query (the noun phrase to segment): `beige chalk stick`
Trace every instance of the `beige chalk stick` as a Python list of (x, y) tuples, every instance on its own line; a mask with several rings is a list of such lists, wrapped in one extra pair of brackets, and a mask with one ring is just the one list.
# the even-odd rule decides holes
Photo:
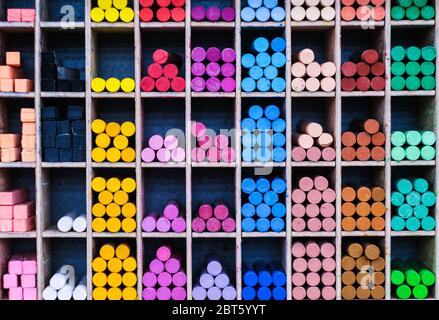
[(315, 77), (315, 78), (320, 76), (321, 72), (321, 68), (320, 64), (316, 62), (312, 62), (306, 66), (306, 74), (310, 77)]
[(330, 77), (326, 77), (320, 80), (320, 86), (322, 90), (322, 91), (329, 92), (330, 92), (334, 91), (336, 86), (336, 82), (334, 78)]
[(298, 6), (291, 8), (291, 17), (292, 21), (294, 21), (299, 22), (304, 20), (306, 16), (306, 12), (305, 8)]
[(295, 78), (292, 80), (291, 87), (294, 92), (300, 92), (304, 91), (306, 87), (306, 83), (304, 79), (302, 78)]
[(329, 62), (323, 62), (325, 63), (321, 64), (321, 72), (324, 77), (331, 77), (335, 75), (336, 71), (336, 66), (334, 62), (333, 62), (327, 61)]
[(311, 21), (315, 21), (319, 20), (320, 16), (320, 9), (317, 7), (308, 7), (306, 10), (306, 16), (307, 20)]
[(306, 90), (312, 92), (318, 91), (320, 87), (320, 81), (316, 78), (309, 78), (306, 80), (305, 87), (306, 85)]
[(294, 77), (299, 78), (305, 76), (306, 72), (306, 65), (300, 62), (295, 62), (297, 63), (293, 63), (291, 67), (291, 73)]
[(297, 54), (297, 58), (298, 60), (306, 65), (314, 61), (315, 57), (314, 52), (310, 49), (307, 48), (302, 50)]

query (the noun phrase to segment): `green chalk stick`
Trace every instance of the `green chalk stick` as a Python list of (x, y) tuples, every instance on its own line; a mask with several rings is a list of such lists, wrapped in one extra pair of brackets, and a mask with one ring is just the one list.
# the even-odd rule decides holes
[(419, 192), (415, 191), (412, 191), (408, 194), (407, 194), (405, 198), (407, 203), (413, 207), (414, 207), (421, 203), (421, 196)]
[(421, 72), (421, 68), (419, 63), (415, 61), (409, 61), (405, 66), (406, 73), (411, 76), (415, 76), (419, 74)]
[(421, 151), (420, 151), (419, 147), (415, 146), (410, 146), (405, 149), (406, 158), (411, 161), (415, 161), (419, 159), (421, 155)]
[(413, 2), (412, 0), (399, 0), (398, 3), (401, 6), (405, 8), (412, 6)]
[(413, 91), (417, 90), (419, 89), (421, 85), (421, 81), (420, 81), (419, 77), (415, 76), (410, 76), (406, 78), (406, 86), (408, 90)]
[(393, 147), (391, 150), (391, 156), (392, 160), (397, 161), (401, 161), (405, 159), (406, 155), (405, 149), (402, 147)]
[(420, 178), (416, 178), (412, 180), (412, 182), (414, 190), (420, 193), (424, 193), (424, 192), (428, 191), (428, 182), (426, 179)]
[(436, 137), (434, 132), (429, 130), (425, 130), (424, 132), (423, 130), (421, 134), (422, 136), (421, 140), (424, 145), (429, 146), (430, 146), (434, 145), (436, 141)]
[(403, 7), (399, 6), (395, 6), (391, 8), (391, 16), (393, 20), (399, 21), (404, 19), (405, 15), (405, 10)]
[(423, 299), (427, 298), (428, 294), (428, 289), (425, 285), (421, 284), (417, 285), (413, 288), (413, 296), (417, 299)]
[(422, 139), (422, 136), (420, 132), (416, 130), (409, 130), (405, 132), (406, 140), (406, 142), (408, 145), (415, 146), (419, 145)]
[(413, 5), (418, 7), (420, 8), (426, 6), (428, 0), (413, 0)]
[(396, 292), (397, 298), (402, 299), (407, 299), (411, 297), (411, 288), (408, 286), (404, 284), (400, 286), (396, 289)]
[(397, 91), (402, 91), (406, 87), (406, 83), (404, 78), (400, 76), (394, 76), (396, 77), (392, 77), (391, 82), (391, 86), (392, 90)]
[(417, 218), (413, 216), (406, 219), (405, 223), (406, 229), (413, 232), (419, 230), (421, 226), (421, 221)]
[(435, 72), (435, 64), (430, 61), (423, 61), (421, 64), (420, 69), (421, 67), (421, 73), (426, 76), (433, 75)]
[(392, 269), (391, 272), (391, 283), (395, 285), (400, 285), (404, 283), (405, 279), (404, 273), (402, 271), (394, 269)]
[(415, 46), (409, 46), (406, 51), (407, 59), (411, 61), (417, 61), (420, 59), (421, 55), (421, 49)]
[(434, 217), (429, 216), (425, 216), (421, 221), (421, 228), (426, 231), (431, 231), (435, 229), (436, 222)]
[(396, 61), (391, 64), (391, 73), (395, 76), (401, 76), (405, 74), (406, 70), (406, 66), (403, 62), (397, 61)]
[(428, 214), (428, 209), (425, 205), (421, 204), (420, 204), (414, 207), (414, 216), (421, 220), (421, 227), (422, 225), (422, 219), (426, 217)]
[(404, 47), (400, 46), (396, 46), (391, 49), (391, 57), (393, 61), (400, 61), (404, 60), (404, 59), (406, 55), (406, 51)]
[(398, 206), (397, 212), (399, 216), (406, 219), (412, 216), (413, 214), (413, 209), (410, 205), (403, 203), (399, 208)]
[(431, 271), (425, 268), (419, 271), (419, 273), (421, 277), (421, 281), (423, 285), (427, 286), (431, 286), (435, 283), (436, 277), (435, 279), (435, 274)]
[(391, 220), (391, 226), (392, 230), (396, 231), (400, 231), (404, 230), (405, 226), (405, 219), (399, 216), (393, 216)]
[(416, 270), (410, 269), (409, 269), (405, 272), (405, 276), (406, 282), (407, 284), (413, 287), (419, 285), (421, 280), (421, 278), (419, 274)]
[(407, 194), (412, 191), (413, 187), (411, 181), (407, 179), (403, 178), (398, 178), (395, 183), (395, 188), (396, 186), (397, 191), (403, 194)]
[(400, 131), (393, 131), (391, 135), (391, 141), (392, 145), (398, 147), (403, 146), (406, 142), (406, 136), (404, 132)]
[(434, 206), (436, 201), (436, 197), (435, 194), (431, 191), (427, 191), (421, 195), (421, 201), (425, 206), (429, 207)]
[(435, 10), (433, 6), (426, 6), (421, 9), (421, 15), (423, 19), (428, 20), (432, 20), (435, 16)]
[(427, 61), (433, 61), (436, 57), (436, 49), (432, 46), (426, 46), (422, 48), (421, 51), (422, 58)]
[(406, 9), (406, 15), (407, 19), (412, 21), (415, 20), (419, 19), (420, 15), (420, 11), (418, 7), (412, 6)]
[(436, 86), (436, 82), (434, 77), (432, 76), (423, 76), (421, 80), (421, 85), (424, 90), (434, 90)]
[(397, 207), (401, 206), (404, 202), (405, 199), (403, 194), (399, 192), (395, 191), (392, 191), (391, 196), (391, 203), (392, 205)]
[(433, 160), (435, 157), (435, 148), (431, 146), (426, 146), (422, 147), (420, 152), (421, 154), (421, 158), (428, 161)]

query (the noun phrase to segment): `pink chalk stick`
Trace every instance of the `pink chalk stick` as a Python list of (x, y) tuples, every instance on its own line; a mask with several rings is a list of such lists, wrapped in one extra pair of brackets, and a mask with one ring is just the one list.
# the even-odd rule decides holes
[(184, 218), (182, 217), (178, 217), (171, 221), (171, 227), (174, 232), (179, 233), (184, 232), (186, 229), (186, 222)]
[(313, 241), (310, 241), (305, 244), (306, 249), (306, 255), (310, 258), (317, 258), (320, 254), (320, 245)]
[(308, 272), (306, 276), (306, 283), (310, 286), (316, 286), (320, 284), (320, 277), (318, 273), (314, 272)]
[(331, 218), (324, 218), (322, 221), (322, 229), (325, 231), (334, 231), (336, 227), (336, 224), (335, 219)]
[(198, 212), (199, 217), (206, 220), (212, 217), (213, 215), (213, 209), (211, 205), (207, 204), (203, 204), (199, 207)]
[(321, 294), (320, 289), (317, 287), (308, 287), (306, 291), (307, 291), (307, 295), (308, 299), (313, 300), (318, 300), (320, 298)]
[(306, 211), (306, 209), (304, 205), (302, 204), (294, 204), (292, 207), (292, 215), (295, 217), (300, 218), (304, 216)]
[(29, 202), (25, 202), (17, 204), (13, 206), (13, 214), (15, 219), (25, 219), (35, 215), (35, 202), (33, 201), (27, 201)]
[(7, 21), (10, 22), (21, 22), (21, 10), (23, 9), (19, 9), (9, 8), (11, 9), (7, 9)]
[(204, 48), (200, 47), (196, 47), (192, 49), (191, 53), (191, 57), (193, 61), (200, 62), (204, 61), (206, 58), (206, 51)]
[(191, 81), (191, 87), (194, 92), (203, 92), (206, 87), (206, 81), (201, 77), (194, 77)]
[(229, 217), (229, 218), (224, 219), (221, 223), (222, 227), (222, 230), (225, 232), (234, 232), (236, 229), (236, 223), (234, 219)]
[(195, 232), (202, 232), (206, 229), (206, 225), (205, 220), (202, 219), (197, 217), (198, 218), (194, 218), (192, 222), (192, 230)]
[(165, 264), (165, 270), (171, 275), (176, 273), (180, 270), (181, 266), (181, 265), (180, 261), (176, 258), (172, 257), (174, 258), (170, 258)]
[(181, 287), (185, 286), (187, 282), (187, 278), (186, 274), (182, 271), (178, 271), (180, 272), (177, 272), (172, 276), (173, 280), (173, 285), (177, 287)]
[(299, 180), (298, 184), (299, 188), (305, 192), (307, 192), (314, 188), (314, 184), (313, 179), (312, 179), (309, 177), (303, 177)]
[(219, 204), (215, 206), (213, 213), (216, 218), (220, 220), (223, 220), (229, 216), (229, 210), (227, 206), (223, 204)]
[(223, 63), (225, 64), (221, 65), (221, 74), (225, 77), (233, 77), (235, 74), (236, 70), (235, 66), (231, 63)]
[(0, 232), (12, 232), (13, 230), (13, 224), (12, 219), (0, 219)]
[(334, 259), (332, 258), (324, 258), (322, 261), (322, 269), (325, 271), (330, 272), (334, 271), (336, 267), (336, 263)]
[(175, 287), (172, 289), (171, 296), (172, 300), (180, 301), (185, 300), (187, 295), (186, 293), (186, 289), (182, 287)]
[(318, 216), (320, 212), (319, 206), (311, 203), (312, 204), (307, 204), (305, 209), (306, 211), (306, 215), (311, 218), (314, 218)]
[(158, 275), (157, 280), (158, 284), (163, 287), (169, 287), (172, 282), (172, 276), (167, 272), (163, 272)]
[(156, 230), (156, 222), (158, 214), (154, 212), (151, 212), (147, 214), (149, 215), (145, 217), (142, 222), (142, 227), (143, 231), (148, 232), (152, 232)]
[(235, 91), (236, 87), (236, 80), (231, 77), (226, 77), (221, 80), (221, 89), (225, 92), (231, 92)]
[(159, 287), (157, 290), (157, 299), (160, 300), (170, 300), (172, 295), (171, 290), (167, 287)]
[(221, 150), (221, 159), (223, 162), (230, 163), (235, 161), (236, 159), (236, 153), (234, 149), (230, 147), (224, 148), (226, 149)]
[(159, 247), (156, 252), (156, 258), (161, 261), (164, 262), (170, 259), (172, 252), (171, 248), (169, 246), (165, 245), (164, 245), (160, 247)]
[(164, 162), (169, 162), (171, 158), (171, 153), (168, 149), (164, 148), (162, 148), (158, 150), (156, 154), (158, 160), (161, 162), (166, 163)]
[(327, 287), (323, 287), (322, 290), (321, 294), (323, 299), (326, 300), (335, 300), (336, 296), (336, 292), (335, 288), (328, 286)]
[(150, 148), (156, 151), (163, 147), (163, 145), (164, 141), (162, 136), (158, 135), (154, 135), (150, 137), (148, 144)]
[(192, 161), (197, 162), (201, 162), (205, 160), (206, 158), (206, 151), (200, 148), (196, 147), (191, 150), (191, 157)]
[(209, 92), (216, 92), (220, 91), (221, 87), (221, 80), (215, 77), (210, 77), (206, 82), (206, 87)]
[(203, 76), (206, 72), (206, 68), (204, 64), (200, 62), (196, 62), (192, 64), (191, 68), (191, 72), (193, 76), (199, 77)]
[(26, 201), (28, 197), (28, 194), (26, 189), (16, 189), (8, 191), (0, 192), (0, 205), (13, 205)]
[(178, 205), (175, 201), (170, 201), (165, 207), (163, 211), (163, 214), (167, 219), (172, 220), (178, 217), (180, 212)]
[(156, 290), (153, 288), (148, 287), (143, 289), (142, 294), (143, 300), (151, 301), (156, 299)]
[(13, 232), (27, 232), (35, 229), (36, 225), (35, 216), (33, 216), (26, 219), (14, 219), (13, 222)]
[(332, 217), (335, 213), (335, 208), (333, 204), (329, 203), (324, 203), (320, 205), (320, 212), (322, 216), (328, 218), (328, 217)]
[(179, 163), (179, 162), (183, 162), (185, 161), (186, 153), (184, 149), (180, 147), (177, 147), (171, 151), (171, 159), (176, 162)]
[(10, 274), (8, 273), (3, 275), (3, 288), (6, 289), (17, 288), (18, 286), (18, 275), (16, 274)]
[(305, 256), (306, 252), (306, 248), (304, 244), (300, 242), (294, 242), (292, 246), (292, 253), (293, 257), (297, 258), (301, 258)]
[(292, 198), (293, 203), (303, 203), (305, 200), (307, 196), (303, 190), (299, 189), (294, 189), (291, 196)]
[(0, 219), (12, 219), (13, 217), (13, 206), (0, 206)]
[(326, 258), (330, 258), (335, 256), (335, 250), (336, 252), (335, 245), (329, 242), (324, 242), (326, 243), (321, 244), (320, 251), (321, 255)]
[(294, 287), (292, 291), (292, 298), (295, 300), (304, 300), (306, 297), (306, 289), (303, 287)]
[(207, 160), (210, 162), (214, 163), (219, 161), (221, 157), (221, 151), (215, 147), (210, 147), (207, 151), (206, 156), (207, 154)]
[(316, 218), (309, 218), (307, 222), (307, 228), (311, 231), (313, 232), (320, 231), (322, 227), (322, 223), (320, 219)]
[(292, 282), (294, 286), (303, 286), (305, 284), (306, 280), (305, 274), (300, 272), (294, 272), (292, 275)]
[(21, 21), (24, 22), (33, 22), (35, 19), (35, 14), (36, 16), (35, 9), (21, 9)]
[(294, 218), (292, 221), (292, 227), (293, 231), (299, 232), (304, 231), (306, 227), (306, 223), (304, 219), (302, 218)]
[(191, 134), (197, 138), (202, 136), (205, 135), (206, 131), (206, 126), (201, 122), (193, 122), (191, 125)]
[(219, 64), (216, 62), (211, 62), (206, 65), (206, 74), (210, 77), (217, 77), (219, 76), (221, 72), (221, 68)]
[(35, 288), (36, 286), (36, 275), (34, 274), (25, 274), (21, 275), (21, 286), (24, 288)]
[(221, 15), (223, 20), (227, 22), (229, 22), (234, 21), (235, 17), (235, 9), (232, 7), (224, 7), (222, 10)]
[(37, 263), (36, 259), (35, 254), (26, 254), (24, 258), (23, 259), (22, 266), (23, 270), (23, 274), (28, 275), (37, 273)]
[(147, 271), (149, 272), (145, 272), (142, 278), (142, 282), (145, 287), (150, 287), (150, 288), (154, 287), (157, 283), (157, 277), (155, 273), (151, 272)]
[(171, 223), (169, 219), (162, 217), (161, 217), (157, 220), (156, 225), (156, 227), (159, 232), (168, 232), (171, 228)]
[(208, 21), (214, 22), (219, 21), (221, 17), (221, 10), (219, 7), (215, 6), (209, 6), (206, 11), (206, 17)]
[(322, 198), (322, 193), (316, 189), (313, 189), (309, 191), (306, 196), (309, 203), (317, 204), (321, 202)]
[(37, 288), (23, 288), (23, 300), (37, 300)]
[(313, 146), (306, 151), (308, 161), (319, 161), (321, 158), (321, 150), (317, 147)]
[(297, 162), (300, 161), (304, 161), (306, 158), (307, 154), (305, 149), (301, 147), (296, 146), (292, 148), (291, 157), (292, 155), (292, 160)]
[(206, 53), (206, 57), (208, 61), (212, 62), (216, 62), (220, 60), (221, 58), (221, 50), (216, 47), (211, 47), (207, 49)]
[(141, 155), (142, 160), (145, 162), (152, 162), (156, 159), (155, 158), (156, 155), (154, 150), (148, 147), (144, 149), (143, 148)]
[(228, 136), (227, 136), (223, 134), (220, 134), (216, 136), (214, 140), (214, 144), (216, 148), (222, 150), (228, 147), (229, 143), (229, 141)]
[(221, 53), (222, 62), (223, 61), (227, 63), (231, 63), (235, 61), (236, 57), (236, 53), (234, 49), (230, 48), (224, 48)]
[(330, 147), (324, 147), (322, 151), (322, 159), (325, 161), (334, 161), (336, 157), (336, 153), (334, 148)]
[(322, 266), (321, 264), (321, 260), (317, 258), (310, 258), (308, 261), (308, 270), (312, 272), (318, 272), (320, 271)]
[(23, 256), (19, 255), (13, 255), (10, 259), (8, 263), (8, 273), (13, 274), (19, 275), (23, 274)]
[(221, 221), (216, 218), (209, 218), (206, 223), (206, 227), (209, 232), (219, 232), (221, 229)]
[(205, 134), (197, 138), (198, 146), (203, 149), (206, 150), (213, 146), (214, 144), (214, 139), (210, 136), (207, 134)]
[(23, 300), (23, 288), (19, 287), (17, 288), (13, 288), (9, 289), (9, 293), (8, 296), (9, 300)]
[(329, 183), (328, 179), (323, 176), (315, 176), (313, 180), (314, 186), (314, 188), (320, 191), (324, 191), (325, 190), (329, 187)]
[(336, 278), (334, 273), (330, 272), (324, 272), (321, 277), (322, 284), (326, 286), (331, 286), (335, 284)]
[(331, 203), (335, 201), (336, 199), (336, 194), (334, 190), (330, 188), (328, 188), (322, 192), (322, 199), (324, 202)]
[(164, 140), (163, 144), (165, 148), (169, 150), (173, 150), (177, 148), (179, 143), (178, 138), (174, 135), (167, 135), (164, 139)]
[(164, 271), (164, 263), (161, 261), (157, 259), (153, 259), (150, 263), (149, 266), (149, 270), (153, 273), (157, 275)]
[(292, 266), (294, 271), (299, 272), (305, 272), (307, 269), (307, 261), (303, 258), (297, 258), (293, 260), (293, 264)]

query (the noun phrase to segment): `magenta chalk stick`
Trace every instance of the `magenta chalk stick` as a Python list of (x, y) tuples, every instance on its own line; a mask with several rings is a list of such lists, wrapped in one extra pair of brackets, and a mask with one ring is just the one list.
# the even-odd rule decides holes
[(230, 147), (226, 147), (228, 148), (221, 150), (221, 160), (224, 162), (230, 163), (235, 161), (236, 159), (236, 153), (234, 149)]
[(152, 272), (145, 272), (142, 278), (142, 282), (145, 287), (148, 287), (153, 288), (157, 283), (157, 275)]
[(172, 290), (171, 294), (172, 300), (180, 301), (185, 300), (187, 295), (186, 290), (185, 288), (181, 287), (174, 287)]
[(318, 205), (314, 204), (310, 203), (312, 204), (307, 204), (305, 208), (306, 214), (309, 218), (314, 218), (318, 216), (320, 212), (320, 209)]
[(186, 224), (185, 219), (181, 217), (178, 217), (171, 221), (171, 227), (174, 232), (179, 233), (184, 232), (186, 229)]
[(148, 214), (142, 221), (142, 227), (143, 231), (148, 232), (152, 232), (156, 230), (156, 227), (157, 213), (151, 212), (153, 213), (148, 213)]
[(223, 232), (234, 232), (236, 229), (236, 223), (234, 219), (229, 217), (227, 218), (225, 218), (221, 223)]
[(221, 65), (221, 74), (225, 77), (233, 77), (235, 74), (236, 69), (234, 65), (231, 63), (225, 63)]
[(331, 203), (324, 203), (320, 205), (320, 212), (323, 217), (328, 218), (332, 217), (335, 213), (335, 208), (333, 204)]
[(206, 158), (206, 151), (201, 148), (196, 147), (191, 150), (191, 157), (192, 161), (197, 162), (201, 162), (205, 160)]
[(231, 22), (235, 20), (235, 9), (232, 7), (224, 7), (221, 12), (222, 21), (223, 20), (227, 22)]
[(316, 204), (320, 203), (322, 199), (322, 194), (319, 190), (315, 189), (313, 189), (308, 192), (307, 191), (306, 197), (309, 203)]
[(324, 231), (334, 231), (336, 227), (336, 224), (335, 219), (331, 218), (324, 218), (322, 221), (322, 227)]
[(171, 159), (176, 162), (179, 163), (179, 162), (183, 162), (185, 161), (186, 153), (184, 149), (180, 147), (177, 147), (171, 151)]
[(236, 87), (236, 83), (235, 79), (234, 79), (230, 77), (225, 77), (227, 78), (222, 79), (220, 85), (221, 85), (221, 89), (225, 92), (231, 92), (235, 91)]
[(292, 214), (294, 217), (301, 218), (305, 215), (306, 211), (306, 209), (304, 205), (302, 204), (294, 204), (292, 207)]
[(199, 77), (194, 77), (191, 81), (191, 87), (194, 92), (203, 92), (206, 87), (206, 82), (203, 78)]
[(163, 287), (167, 287), (171, 285), (172, 281), (172, 276), (167, 272), (163, 272), (158, 275), (157, 280), (158, 284)]
[(153, 259), (150, 263), (149, 266), (149, 270), (153, 273), (157, 275), (164, 271), (164, 263), (161, 261), (157, 259)]
[(206, 53), (206, 57), (208, 61), (213, 62), (218, 62), (221, 58), (221, 52), (219, 48), (215, 47), (211, 47), (207, 49)]
[(186, 274), (182, 271), (179, 271), (174, 274), (173, 273), (172, 279), (173, 285), (177, 287), (181, 287), (185, 286), (187, 282), (187, 278)]
[(306, 274), (306, 283), (310, 286), (318, 286), (320, 283), (320, 275), (318, 273), (314, 272), (310, 272)]
[(209, 232), (219, 232), (221, 229), (221, 223), (219, 219), (215, 218), (209, 218), (206, 223), (206, 227)]
[(214, 162), (212, 163), (218, 162), (221, 158), (221, 151), (215, 147), (210, 147), (207, 151), (206, 153), (207, 159), (210, 162)]
[(302, 161), (303, 161), (306, 159), (307, 153), (305, 149), (297, 146), (292, 148), (291, 157), (292, 155), (292, 160), (297, 162)]
[(206, 72), (206, 68), (204, 64), (200, 62), (194, 62), (191, 67), (191, 71), (192, 75), (196, 76), (197, 77), (202, 77)]
[(323, 148), (321, 154), (322, 152), (322, 159), (325, 161), (334, 161), (336, 157), (336, 153), (334, 148), (330, 147), (325, 147), (327, 148)]
[(171, 228), (171, 221), (168, 219), (164, 217), (162, 217), (158, 219), (156, 223), (156, 227), (159, 232), (168, 232)]
[(221, 150), (228, 147), (229, 143), (229, 141), (228, 136), (227, 136), (223, 134), (220, 134), (215, 137), (214, 142), (215, 147), (216, 147)]
[(221, 57), (222, 61), (226, 62), (227, 63), (231, 63), (235, 61), (236, 59), (236, 53), (234, 49), (230, 48), (224, 48), (221, 53)]
[(193, 122), (191, 125), (191, 133), (194, 137), (198, 137), (197, 138), (202, 136), (205, 135), (206, 131), (206, 126), (201, 122)]
[(141, 155), (142, 160), (145, 162), (152, 162), (156, 159), (155, 158), (156, 155), (154, 150), (148, 147), (144, 149), (143, 148)]
[(321, 158), (321, 151), (318, 147), (312, 146), (312, 147), (307, 150), (306, 149), (307, 158), (309, 161), (313, 161), (315, 162), (320, 160)]
[(178, 138), (174, 135), (167, 135), (164, 139), (163, 144), (166, 149), (171, 150), (169, 151), (176, 149), (178, 146), (178, 142), (179, 144)]
[(324, 258), (322, 261), (322, 268), (324, 271), (331, 272), (335, 270), (336, 266), (336, 261), (332, 258)]
[(213, 213), (216, 218), (220, 220), (223, 220), (228, 217), (229, 213), (229, 210), (227, 206), (223, 204), (220, 204), (215, 206)]
[(320, 298), (321, 294), (320, 290), (319, 288), (314, 286), (315, 287), (308, 287), (306, 291), (307, 292), (306, 294), (308, 298), (308, 299), (313, 300), (318, 300)]
[(299, 286), (299, 287), (304, 285), (306, 282), (306, 278), (304, 273), (298, 272), (296, 272), (292, 274), (292, 282), (295, 287)]
[(221, 88), (221, 80), (217, 79), (219, 78), (211, 77), (206, 82), (206, 87), (209, 92), (218, 92)]
[(206, 10), (204, 7), (204, 6), (199, 5), (197, 6), (192, 7), (191, 12), (191, 17), (193, 21), (198, 21), (196, 22), (203, 21), (206, 17)]
[(303, 190), (299, 189), (294, 189), (292, 193), (292, 196), (291, 196), (294, 203), (302, 203), (306, 200), (307, 196), (305, 192)]
[(181, 268), (181, 264), (179, 260), (175, 258), (170, 258), (165, 264), (165, 269), (169, 274), (173, 274), (177, 273), (180, 269)]
[(207, 55), (207, 53), (205, 49), (201, 47), (196, 47), (192, 49), (191, 53), (191, 57), (193, 61), (197, 62), (201, 62), (205, 60)]
[(322, 223), (320, 219), (316, 218), (309, 218), (307, 222), (307, 228), (311, 231), (313, 232), (320, 231), (322, 227)]
[(219, 21), (221, 17), (221, 10), (219, 7), (215, 6), (209, 6), (206, 10), (206, 18), (208, 21), (215, 22)]
[(167, 287), (159, 287), (157, 290), (156, 295), (157, 293), (157, 299), (160, 300), (170, 300), (172, 295), (171, 290)]
[(148, 144), (150, 148), (156, 151), (163, 147), (163, 137), (159, 135), (154, 135), (150, 137)]
[(300, 258), (304, 257), (306, 253), (306, 248), (304, 244), (300, 242), (294, 242), (292, 246), (292, 253), (293, 257)]
[(169, 162), (171, 158), (171, 153), (168, 149), (164, 148), (162, 148), (158, 150), (156, 154), (157, 160), (164, 163)]
[(312, 179), (309, 177), (303, 177), (299, 179), (298, 185), (300, 189), (306, 192), (311, 190), (312, 188), (313, 190), (314, 184), (313, 179)]
[(308, 265), (306, 259), (302, 258), (297, 258), (293, 260), (293, 264), (292, 266), (294, 271), (299, 272), (305, 272), (307, 269)]
[(317, 258), (320, 254), (320, 245), (313, 241), (310, 241), (305, 244), (306, 251), (306, 255), (310, 258)]
[(312, 272), (319, 272), (321, 270), (322, 266), (321, 260), (317, 258), (312, 258), (308, 260), (308, 270)]
[(320, 191), (322, 191), (326, 190), (329, 186), (329, 184), (328, 179), (323, 176), (317, 176), (313, 178), (314, 188)]
[(213, 209), (211, 205), (207, 204), (203, 204), (199, 207), (198, 212), (199, 217), (205, 220), (206, 220), (212, 217), (213, 215)]
[(326, 258), (330, 258), (335, 256), (335, 249), (336, 251), (334, 244), (327, 242), (326, 242), (322, 244), (320, 250), (321, 255)]
[(322, 200), (329, 203), (334, 202), (336, 199), (336, 194), (334, 190), (330, 188), (328, 188), (322, 192)]
[(168, 246), (164, 245), (164, 246), (159, 247), (156, 252), (156, 258), (163, 262), (164, 262), (170, 259), (172, 252), (171, 248)]
[(304, 219), (302, 218), (294, 218), (292, 221), (292, 227), (293, 231), (299, 232), (304, 231), (306, 227), (306, 223)]
[(197, 138), (198, 146), (203, 149), (206, 150), (213, 146), (214, 144), (214, 139), (210, 136), (207, 134), (205, 134)]
[(196, 218), (194, 218), (192, 222), (192, 230), (195, 232), (199, 232), (197, 233), (204, 232), (206, 228), (206, 224), (205, 220), (202, 219), (198, 217)]
[(294, 287), (292, 291), (292, 296), (294, 300), (304, 300), (306, 298), (307, 294), (306, 289), (303, 287)]
[(147, 301), (155, 300), (157, 296), (156, 295), (156, 290), (153, 288), (148, 287), (143, 289), (142, 294), (143, 300), (149, 300)]
[(335, 288), (330, 286), (327, 286), (322, 288), (321, 295), (324, 300), (334, 300), (336, 297), (336, 292)]
[(210, 77), (217, 77), (219, 76), (221, 72), (221, 68), (219, 64), (216, 62), (211, 62), (209, 63), (208, 63), (205, 69), (206, 74)]

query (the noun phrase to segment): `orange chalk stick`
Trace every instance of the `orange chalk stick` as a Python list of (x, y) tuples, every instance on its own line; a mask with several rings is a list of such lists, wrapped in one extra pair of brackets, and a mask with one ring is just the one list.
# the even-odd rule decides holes
[(369, 218), (365, 217), (359, 217), (356, 222), (356, 226), (358, 230), (363, 231), (365, 231), (370, 230), (371, 226), (371, 222)]
[(347, 202), (351, 202), (355, 200), (356, 198), (356, 191), (354, 188), (347, 186), (342, 189), (342, 199)]
[(0, 92), (14, 92), (14, 79), (8, 79), (4, 78), (6, 79), (0, 79)]
[(373, 200), (379, 202), (384, 200), (385, 198), (385, 190), (383, 188), (379, 187), (373, 187), (371, 191), (371, 195)]
[(373, 230), (377, 231), (381, 231), (385, 229), (385, 219), (381, 217), (373, 217), (371, 221), (371, 226)]
[(12, 162), (19, 161), (21, 157), (21, 148), (2, 148), (1, 151), (1, 161), (4, 162)]
[(15, 79), (14, 85), (15, 87), (15, 92), (27, 93), (33, 91), (33, 81), (28, 79)]
[(36, 120), (35, 113), (35, 109), (33, 108), (22, 108), (20, 112), (20, 121), (24, 123), (25, 122), (35, 122)]
[(34, 148), (31, 148), (27, 149), (22, 149), (21, 156), (23, 162), (35, 162), (36, 160), (36, 149)]
[(356, 156), (356, 150), (352, 147), (345, 147), (343, 148), (342, 149), (341, 156), (344, 161), (351, 161), (355, 160)]
[(6, 52), (6, 64), (9, 66), (13, 67), (20, 68), (21, 65), (21, 61), (20, 52)]
[(363, 186), (363, 187), (358, 188), (357, 192), (357, 196), (358, 200), (365, 202), (369, 201), (371, 197), (371, 190), (367, 187)]
[(13, 67), (5, 65), (1, 66), (0, 67), (0, 79), (16, 79), (20, 77), (21, 76), (21, 72), (20, 69)]
[(22, 135), (21, 140), (21, 147), (25, 149), (35, 149), (36, 147), (36, 136), (34, 135)]
[(8, 148), (13, 148), (20, 147), (20, 142), (21, 136), (18, 134), (0, 134), (0, 147), (1, 149)]
[(356, 221), (354, 218), (350, 217), (344, 217), (341, 222), (342, 230), (347, 231), (354, 231), (356, 227)]
[(36, 126), (35, 122), (26, 122), (22, 124), (22, 134), (25, 135), (35, 135), (36, 131)]

